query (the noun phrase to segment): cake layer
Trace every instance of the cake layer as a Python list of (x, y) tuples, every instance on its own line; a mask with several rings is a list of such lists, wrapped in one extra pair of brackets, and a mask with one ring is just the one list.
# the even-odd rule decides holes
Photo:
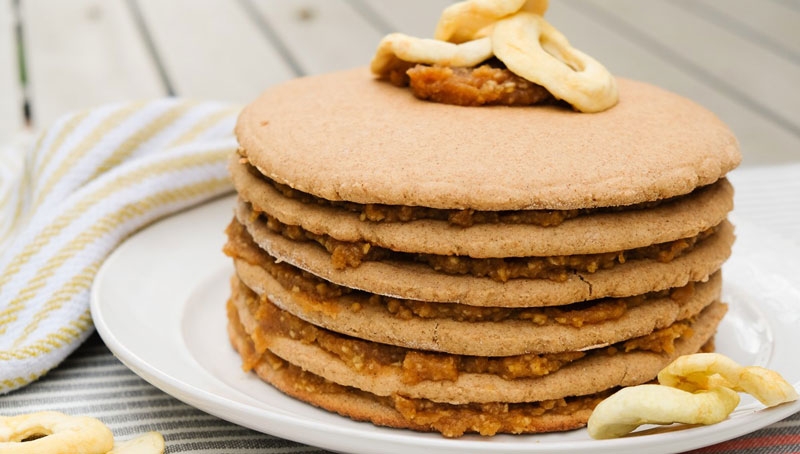
[(729, 255), (734, 236), (732, 226), (724, 220), (714, 234), (697, 244), (689, 251), (668, 262), (662, 262), (650, 259), (630, 260), (608, 269), (601, 269), (593, 273), (579, 272), (566, 274), (563, 283), (545, 279), (511, 279), (505, 282), (468, 275), (453, 275), (441, 273), (426, 265), (408, 261), (365, 261), (357, 267), (336, 268), (332, 263), (331, 254), (314, 242), (290, 240), (271, 230), (241, 204), (236, 213), (238, 221), (244, 225), (256, 244), (274, 257), (336, 284), (372, 293), (405, 299), (442, 302), (452, 302), (478, 306), (509, 307), (536, 307), (560, 305), (607, 297), (623, 297), (683, 286), (692, 281), (704, 281), (717, 270)]
[(252, 342), (229, 304), (229, 317), (228, 332), (231, 343), (242, 357), (244, 370), (253, 371), (263, 380), (288, 395), (316, 406), (359, 421), (367, 421), (377, 425), (421, 431), (437, 431), (448, 437), (456, 437), (472, 432), (487, 436), (503, 433), (534, 433), (570, 430), (585, 426), (593, 408), (610, 393), (605, 392), (594, 395), (540, 402), (517, 404), (498, 403), (458, 405), (439, 404), (421, 399), (412, 399), (402, 396), (382, 397), (353, 388), (335, 384), (289, 363), (267, 351), (262, 354), (256, 353)]
[(551, 227), (513, 223), (487, 223), (463, 227), (454, 226), (444, 220), (422, 219), (409, 222), (370, 222), (361, 220), (360, 213), (283, 196), (279, 191), (249, 170), (249, 165), (241, 162), (239, 157), (233, 155), (229, 166), (234, 184), (241, 198), (251, 204), (256, 211), (264, 212), (286, 225), (299, 226), (315, 235), (328, 235), (341, 242), (363, 242), (395, 251), (477, 257), (553, 256), (610, 252), (637, 248), (694, 236), (720, 223), (733, 207), (733, 189), (726, 179), (650, 208), (644, 207), (628, 210), (604, 211), (578, 216)]
[(483, 210), (566, 209), (627, 205), (687, 194), (696, 188), (717, 181), (741, 161), (738, 144), (730, 130), (713, 113), (690, 100), (645, 83), (618, 78), (619, 102), (614, 108), (595, 114), (580, 114), (556, 105), (526, 108), (452, 106), (421, 101), (406, 91), (373, 79), (366, 67), (317, 76), (298, 78), (270, 88), (243, 110), (236, 127), (236, 135), (248, 158), (266, 177), (327, 200)]
[(698, 351), (714, 334), (717, 326), (726, 311), (725, 304), (714, 303), (692, 319), (640, 338), (575, 354), (527, 355), (481, 358), (463, 355), (444, 355), (431, 352), (393, 347), (335, 334), (295, 318), (266, 300), (261, 300), (234, 278), (231, 301), (241, 322), (254, 344), (257, 354), (267, 350), (296, 366), (338, 384), (353, 387), (381, 396), (399, 395), (453, 404), (540, 401), (596, 393), (613, 387), (639, 384), (653, 379), (659, 371), (678, 356)]
[(603, 344), (608, 344), (643, 335), (699, 313), (704, 307), (719, 299), (722, 279), (718, 271), (707, 282), (690, 283), (683, 287), (650, 294), (618, 299), (610, 298), (562, 307), (510, 309), (466, 306), (452, 303), (427, 303), (418, 308), (416, 314), (411, 310), (421, 302), (387, 298), (339, 287), (308, 275), (286, 263), (276, 263), (272, 257), (234, 237), (226, 246), (226, 253), (233, 257), (238, 276), (248, 287), (290, 313), (316, 325), (351, 336), (399, 346), (468, 355), (501, 356), (529, 353), (549, 353), (582, 349)]

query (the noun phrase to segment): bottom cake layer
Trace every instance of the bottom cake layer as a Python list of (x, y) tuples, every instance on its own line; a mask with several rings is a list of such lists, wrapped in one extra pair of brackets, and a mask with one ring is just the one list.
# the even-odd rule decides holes
[(611, 392), (606, 392), (585, 396), (529, 403), (498, 403), (457, 405), (437, 403), (423, 399), (412, 399), (397, 395), (381, 397), (357, 389), (336, 384), (291, 364), (268, 351), (261, 355), (256, 354), (253, 344), (237, 317), (235, 308), (228, 304), (229, 324), (228, 329), (230, 340), (243, 359), (243, 369), (253, 371), (263, 380), (290, 396), (357, 421), (368, 421), (376, 425), (430, 432), (437, 431), (448, 437), (458, 437), (466, 433), (478, 433), (487, 436), (503, 433), (530, 433), (564, 431), (585, 426), (593, 408)]
[[(262, 379), (288, 395), (316, 406), (359, 421), (369, 421), (376, 425), (424, 431), (437, 431), (448, 437), (457, 437), (467, 433), (477, 433), (487, 436), (503, 433), (518, 434), (563, 431), (584, 427), (594, 407), (611, 393), (613, 389), (583, 396), (561, 398), (535, 402), (511, 403), (503, 402), (456, 404), (440, 403), (425, 399), (403, 396), (397, 393), (387, 396), (379, 396), (356, 388), (340, 385), (304, 370), (275, 355), (268, 350), (260, 354), (256, 352), (253, 342), (241, 321), (235, 303), (228, 301), (228, 329), (230, 341), (242, 357), (244, 371), (253, 371)], [(708, 342), (702, 350), (708, 350), (712, 342)]]

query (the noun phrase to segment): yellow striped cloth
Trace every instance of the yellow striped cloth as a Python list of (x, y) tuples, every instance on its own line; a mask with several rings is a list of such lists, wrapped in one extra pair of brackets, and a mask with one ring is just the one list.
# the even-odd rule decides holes
[(229, 191), (231, 187), (226, 171), (225, 158), (237, 148), (232, 132), (238, 108), (227, 105), (171, 99), (110, 105), (75, 113), (61, 118), (39, 136), (35, 145), (28, 150), (0, 149), (0, 395), (27, 384), (53, 369), (93, 331), (89, 308), (90, 288), (95, 275), (106, 256), (127, 236), (156, 219)]

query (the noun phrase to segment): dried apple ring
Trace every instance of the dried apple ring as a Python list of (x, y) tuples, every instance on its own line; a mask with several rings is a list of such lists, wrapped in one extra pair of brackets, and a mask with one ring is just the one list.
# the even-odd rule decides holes
[(750, 366), (744, 367), (727, 357), (717, 353), (701, 353), (680, 357), (658, 373), (658, 380), (660, 384), (693, 392), (697, 390), (705, 390), (720, 386), (727, 387), (735, 391), (744, 392), (751, 395), (768, 407), (791, 401), (797, 400), (799, 396), (794, 387), (775, 371), (756, 366)]
[(463, 67), (474, 66), (484, 61), (492, 56), (492, 46), (489, 37), (460, 44), (456, 44), (430, 39), (424, 39), (413, 37), (399, 33), (393, 33), (384, 37), (379, 44), (378, 49), (371, 63), (372, 72), (379, 75), (385, 75), (387, 71), (395, 67), (398, 61), (427, 64), (435, 64), (456, 67)]
[(752, 395), (768, 407), (799, 399), (797, 390), (775, 371), (756, 366), (743, 367), (728, 357), (717, 353), (699, 353), (679, 357), (658, 374), (659, 385), (642, 385), (622, 389), (599, 404), (589, 418), (587, 430), (592, 438), (610, 438), (622, 436), (647, 423), (662, 424), (680, 423), (691, 424), (712, 424), (723, 421), (738, 406), (739, 398), (737, 392), (745, 392)]
[(468, 0), (453, 4), (444, 9), (437, 24), (433, 38), (439, 40), (460, 43), (476, 39), (484, 28), (498, 20), (522, 10), (529, 11), (542, 16), (548, 7), (548, 0)]
[(149, 432), (135, 438), (115, 444), (114, 449), (106, 454), (163, 454), (165, 447), (164, 437), (159, 432)]
[(564, 36), (540, 16), (526, 12), (520, 12), (510, 17), (502, 19), (495, 24), (491, 36), (494, 55), (499, 59), (515, 74), (544, 87), (557, 98), (566, 101), (577, 110), (584, 112), (597, 112), (605, 110), (616, 104), (618, 97), (616, 81), (604, 66), (591, 57), (572, 47)]
[(591, 437), (597, 439), (616, 438), (627, 434), (643, 424), (670, 424), (674, 423), (695, 424), (714, 424), (725, 420), (739, 403), (739, 396), (735, 391), (724, 387), (718, 387), (711, 390), (694, 393), (666, 386), (656, 385), (641, 385), (624, 388), (598, 404), (589, 418), (587, 429)]
[(94, 418), (82, 416), (71, 416), (57, 412), (48, 411), (9, 417), (0, 417), (0, 452), (24, 454), (32, 453), (69, 454), (81, 453), (86, 454), (99, 454), (106, 453), (112, 449), (114, 442), (112, 432), (100, 421)]

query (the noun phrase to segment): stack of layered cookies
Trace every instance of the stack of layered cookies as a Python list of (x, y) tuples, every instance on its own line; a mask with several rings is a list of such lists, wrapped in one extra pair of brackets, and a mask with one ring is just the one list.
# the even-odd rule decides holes
[(483, 435), (567, 430), (584, 426), (594, 406), (617, 388), (647, 382), (676, 357), (713, 347), (713, 335), (727, 308), (720, 300), (720, 267), (729, 255), (734, 236), (726, 217), (732, 206), (733, 190), (724, 176), (740, 162), (736, 138), (713, 114), (684, 98), (643, 83), (618, 79), (619, 101), (614, 108), (595, 114), (579, 114), (556, 104), (523, 109), (499, 106), (465, 107), (420, 101), (407, 91), (376, 80), (365, 68), (294, 80), (268, 90), (241, 113), (236, 132), (241, 147), (229, 166), (239, 198), (225, 251), (236, 265), (228, 308), (230, 339), (243, 358), (243, 366), (286, 394), (342, 415), (384, 426), (439, 432), (449, 437), (475, 432)]

